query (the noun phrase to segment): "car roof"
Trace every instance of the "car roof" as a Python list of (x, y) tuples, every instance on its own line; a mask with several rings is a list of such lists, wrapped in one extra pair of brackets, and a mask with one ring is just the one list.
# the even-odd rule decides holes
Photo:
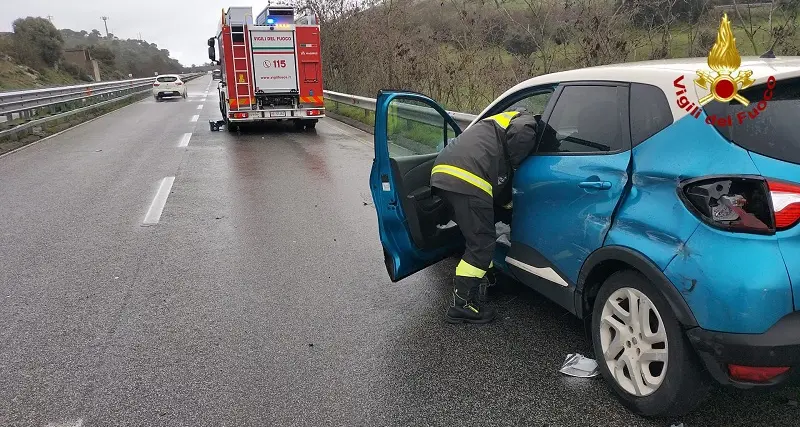
[[(699, 57), (622, 63), (582, 68), (546, 74), (528, 79), (516, 85), (502, 94), (485, 109), (479, 116), (483, 116), (500, 100), (518, 91), (543, 85), (585, 81), (607, 81), (640, 83), (658, 86), (667, 96), (675, 121), (689, 113), (674, 102), (676, 89), (674, 83), (680, 76), (685, 76), (681, 83), (688, 88), (694, 87), (686, 94), (690, 101), (696, 103), (701, 96), (705, 96), (708, 92), (694, 84), (698, 69), (713, 72), (709, 67), (706, 58)], [(752, 56), (743, 57), (739, 69), (753, 71), (751, 78), (755, 80), (755, 84), (765, 83), (770, 76), (774, 76), (777, 80), (800, 76), (800, 56), (776, 58), (763, 58)]]
[(161, 74), (156, 77), (173, 77), (180, 78), (180, 75), (176, 74)]

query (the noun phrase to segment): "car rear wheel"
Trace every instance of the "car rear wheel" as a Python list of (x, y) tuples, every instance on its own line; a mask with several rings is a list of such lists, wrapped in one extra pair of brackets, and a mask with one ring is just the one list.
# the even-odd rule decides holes
[(609, 277), (601, 287), (594, 304), (592, 322), (592, 337), (595, 353), (602, 375), (626, 407), (641, 416), (680, 416), (692, 411), (704, 400), (710, 388), (710, 382), (669, 305), (654, 285), (637, 271), (625, 270), (616, 273)]

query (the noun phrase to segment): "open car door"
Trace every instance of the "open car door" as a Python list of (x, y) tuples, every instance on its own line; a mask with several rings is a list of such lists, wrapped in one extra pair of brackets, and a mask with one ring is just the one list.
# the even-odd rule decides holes
[(383, 247), (385, 264), (391, 280), (395, 282), (462, 250), (463, 239), (457, 226), (451, 220), (451, 214), (447, 203), (430, 188), (431, 171), (437, 155), (449, 141), (461, 132), (459, 126), (443, 108), (426, 96), (410, 92), (381, 91), (377, 99), (375, 113), (374, 146), (375, 154), (370, 179), (372, 197), (377, 213), (380, 238)]

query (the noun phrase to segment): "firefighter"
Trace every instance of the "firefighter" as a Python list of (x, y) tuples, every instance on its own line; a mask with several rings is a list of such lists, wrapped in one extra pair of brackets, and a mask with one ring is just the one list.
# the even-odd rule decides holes
[(431, 185), (440, 196), (447, 201), (452, 211), (453, 219), (458, 225), (465, 240), (465, 251), (455, 272), (452, 302), (446, 313), (446, 320), (451, 323), (487, 323), (493, 320), (495, 314), (493, 310), (478, 303), (479, 288), (487, 282), (487, 275), (493, 276), (493, 257), (496, 240), (495, 217), (495, 206), (505, 209), (511, 209), (511, 182), (513, 172), (533, 150), (535, 146), (538, 117), (523, 111), (511, 111), (492, 116), (478, 122), (467, 129), (443, 149), (438, 156), (432, 170)]

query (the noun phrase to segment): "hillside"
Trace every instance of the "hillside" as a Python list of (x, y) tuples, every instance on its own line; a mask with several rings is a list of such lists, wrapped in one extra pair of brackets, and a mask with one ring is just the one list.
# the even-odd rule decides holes
[(443, 103), (449, 109), (468, 112), (479, 112), (486, 104), (515, 83), (540, 74), (581, 67), (639, 60), (706, 56), (714, 42), (723, 12), (728, 12), (741, 55), (759, 55), (774, 47), (775, 55), (797, 55), (800, 51), (800, 33), (798, 29), (799, 0), (753, 0), (749, 3), (712, 0), (379, 0), (374, 6), (362, 9), (346, 6), (335, 0), (316, 0), (312, 5), (323, 18), (322, 28), (324, 72), (327, 87), (332, 90), (372, 97), (382, 88), (400, 88), (424, 93)]
[[(86, 31), (75, 31), (68, 29), (57, 30), (47, 19), (35, 17), (26, 17), (14, 21), (14, 32), (0, 34), (0, 90), (9, 90), (79, 83), (93, 81), (90, 64), (83, 68), (76, 66), (65, 58), (65, 53), (72, 49), (88, 49), (92, 59), (98, 60), (101, 80), (115, 80), (128, 78), (129, 74), (135, 78), (153, 76), (155, 72), (162, 73), (177, 73), (184, 72), (184, 67), (175, 59), (170, 57), (169, 51), (147, 41), (127, 39), (122, 40), (111, 35), (104, 37), (98, 30)], [(83, 55), (78, 51), (77, 56)]]
[(126, 39), (124, 40), (118, 39), (112, 35), (108, 38), (103, 37), (98, 30), (76, 32), (68, 29), (60, 30), (66, 49), (79, 48), (88, 48), (93, 58), (100, 62), (101, 74), (105, 80), (127, 78), (128, 74), (138, 77), (152, 76), (156, 72), (163, 73), (179, 73), (183, 71), (183, 66), (175, 59), (171, 58), (168, 49), (161, 49), (156, 45), (143, 40)]

